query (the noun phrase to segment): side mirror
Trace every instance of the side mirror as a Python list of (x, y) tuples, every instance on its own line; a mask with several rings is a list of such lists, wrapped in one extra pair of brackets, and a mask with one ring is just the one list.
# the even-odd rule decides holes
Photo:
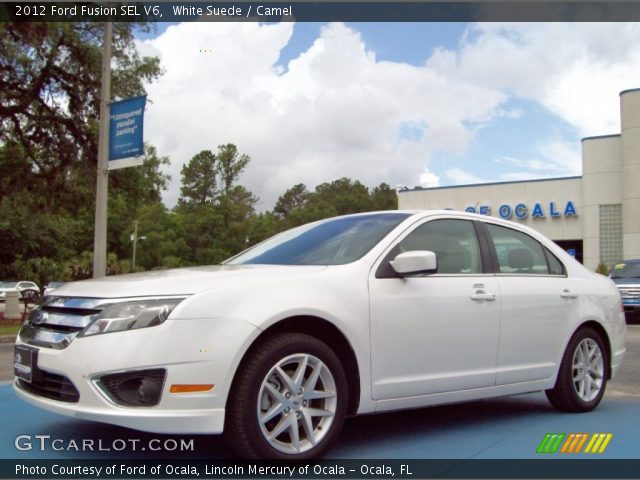
[(436, 254), (431, 251), (410, 251), (398, 254), (390, 264), (392, 267), (398, 274), (403, 275), (415, 273), (435, 273), (437, 270), (437, 261)]

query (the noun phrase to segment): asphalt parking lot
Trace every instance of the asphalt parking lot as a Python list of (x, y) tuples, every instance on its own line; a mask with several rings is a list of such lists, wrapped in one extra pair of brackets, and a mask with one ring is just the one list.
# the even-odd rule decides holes
[[(628, 332), (627, 355), (619, 376), (609, 384), (605, 399), (595, 411), (584, 414), (566, 414), (558, 412), (551, 407), (542, 393), (538, 393), (402, 412), (360, 417), (349, 419), (335, 448), (329, 452), (328, 458), (389, 459), (524, 459), (541, 458), (536, 451), (545, 434), (551, 432), (610, 432), (613, 436), (606, 450), (597, 458), (618, 459), (640, 459), (640, 325), (631, 325)], [(225, 459), (234, 458), (219, 436), (179, 436), (148, 434), (124, 428), (67, 418), (39, 410), (17, 399), (9, 383), (5, 381), (0, 387), (0, 458), (10, 459), (81, 458), (135, 458), (139, 459), (162, 458), (196, 458)], [(30, 450), (17, 450), (14, 439), (21, 435), (49, 435), (51, 439), (60, 439), (63, 446), (86, 439), (93, 441), (94, 450), (80, 451), (70, 449), (54, 450), (50, 444), (43, 450), (35, 440)], [(7, 379), (11, 376), (12, 344), (0, 344), (1, 378)], [(145, 447), (155, 440), (160, 443), (184, 440), (194, 447), (189, 450), (155, 450)], [(136, 450), (110, 448), (123, 440), (130, 446), (135, 440)], [(98, 452), (97, 445), (104, 448)]]

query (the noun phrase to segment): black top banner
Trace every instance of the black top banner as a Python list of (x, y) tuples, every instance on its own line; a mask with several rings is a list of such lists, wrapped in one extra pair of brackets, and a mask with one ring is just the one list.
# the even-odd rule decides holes
[(0, 21), (50, 22), (55, 21), (173, 22), (194, 21), (252, 21), (263, 22), (286, 21), (309, 22), (349, 21), (372, 22), (499, 22), (503, 21), (528, 22), (550, 21), (555, 22), (640, 22), (640, 2), (634, 1), (611, 2), (561, 1), (464, 1), (458, 2), (424, 1), (420, 2), (394, 1), (331, 1), (323, 2), (293, 1), (287, 2), (266, 0), (262, 2), (240, 0), (233, 2), (226, 1), (182, 2), (23, 2), (0, 3)]

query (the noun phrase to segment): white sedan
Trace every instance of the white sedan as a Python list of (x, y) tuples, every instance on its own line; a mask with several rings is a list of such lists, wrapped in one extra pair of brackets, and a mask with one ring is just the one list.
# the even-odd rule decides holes
[(36, 406), (65, 415), (159, 433), (223, 433), (238, 454), (246, 458), (306, 459), (321, 456), (338, 435), (347, 416), (544, 390), (553, 405), (567, 412), (588, 412), (597, 406), (623, 359), (626, 327), (619, 292), (609, 278), (590, 272), (551, 241), (525, 226), (490, 217), (447, 211), (394, 211), (351, 215), (316, 222), (284, 232), (218, 265), (101, 278), (63, 285), (31, 314), (17, 341), (14, 388), (19, 396)]
[(40, 293), (40, 289), (34, 282), (26, 281), (0, 281), (0, 302), (4, 302), (6, 298), (6, 293), (10, 291), (15, 291), (17, 290), (22, 298), (34, 299), (38, 297)]

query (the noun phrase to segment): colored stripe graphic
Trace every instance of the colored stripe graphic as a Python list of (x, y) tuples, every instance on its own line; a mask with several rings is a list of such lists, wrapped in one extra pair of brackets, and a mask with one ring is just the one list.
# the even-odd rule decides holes
[(562, 441), (566, 435), (565, 433), (547, 433), (538, 447), (537, 453), (555, 453), (558, 449)]
[[(596, 433), (592, 434), (586, 433), (547, 433), (537, 448), (537, 453), (548, 454), (558, 453), (567, 454), (576, 454), (580, 453), (591, 454), (600, 454), (604, 453), (614, 435), (611, 433)], [(583, 449), (586, 442), (586, 448)]]
[(613, 436), (611, 433), (594, 433), (591, 438), (586, 448), (584, 453), (589, 453), (593, 454), (600, 453), (604, 453), (609, 443)]
[(584, 433), (572, 433), (568, 435), (567, 439), (563, 445), (560, 453), (580, 453), (583, 446), (590, 434)]

